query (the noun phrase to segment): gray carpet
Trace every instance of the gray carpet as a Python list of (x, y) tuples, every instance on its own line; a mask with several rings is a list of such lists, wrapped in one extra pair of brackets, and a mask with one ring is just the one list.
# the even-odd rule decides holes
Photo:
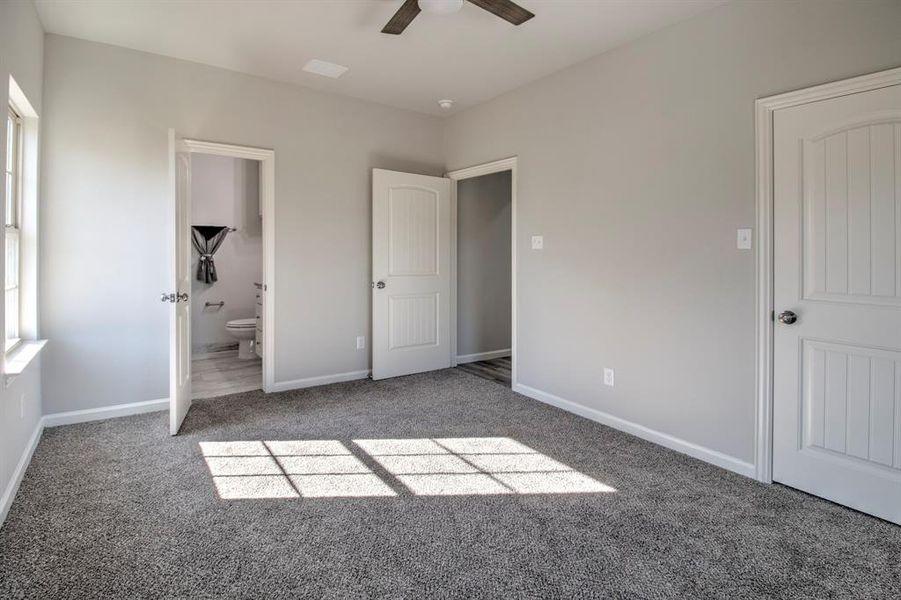
[[(181, 437), (168, 437), (165, 412), (46, 430), (0, 536), (0, 598), (547, 598), (901, 598), (901, 528), (781, 486), (765, 486), (512, 393), (509, 389), (455, 369), (380, 382), (361, 381), (268, 396), (254, 392), (194, 403)], [(397, 495), (387, 497), (226, 500), (220, 498), (198, 444), (205, 441), (262, 440), (338, 440), (351, 448), (358, 439), (508, 437), (618, 491), (610, 493), (417, 496), (366, 460)]]

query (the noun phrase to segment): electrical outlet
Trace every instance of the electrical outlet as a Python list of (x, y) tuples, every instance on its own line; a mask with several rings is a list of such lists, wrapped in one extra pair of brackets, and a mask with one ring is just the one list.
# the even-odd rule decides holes
[(534, 250), (539, 250), (543, 249), (543, 236), (539, 235), (531, 236), (531, 248)]
[(615, 384), (615, 377), (614, 370), (609, 368), (604, 368), (604, 385), (613, 387)]
[(356, 349), (360, 350), (365, 348), (365, 336), (357, 336), (356, 341)]

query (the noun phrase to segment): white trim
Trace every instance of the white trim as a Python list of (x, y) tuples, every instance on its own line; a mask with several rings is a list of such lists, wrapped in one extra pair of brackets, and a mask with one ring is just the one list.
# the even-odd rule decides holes
[(451, 263), (450, 270), (451, 281), (450, 312), (451, 326), (450, 342), (451, 362), (453, 367), (458, 364), (457, 349), (457, 204), (456, 182), (460, 180), (511, 170), (511, 342), (511, 353), (512, 361), (511, 376), (512, 386), (516, 385), (518, 380), (517, 357), (517, 206), (518, 156), (503, 159), (448, 172), (445, 176), (453, 181), (451, 199)]
[(21, 456), (0, 501), (0, 525), (3, 524), (15, 497), (25, 473), (30, 463), (32, 457), (40, 440), (44, 427), (43, 419), (40, 419), (36, 425), (32, 435)]
[(755, 477), (755, 468), (753, 464), (734, 457), (675, 437), (589, 407), (567, 400), (555, 395), (518, 383), (512, 390), (518, 393), (624, 432), (747, 477)]
[(457, 314), (458, 292), (458, 213), (457, 180), (451, 180), (450, 193), (450, 261), (449, 269), (450, 277), (449, 312), (449, 338), (450, 366), (455, 368), (458, 364), (457, 356), (458, 338), (458, 321)]
[(313, 387), (335, 383), (364, 379), (370, 375), (370, 370), (363, 370), (312, 377), (300, 379), (277, 382), (272, 386), (272, 392), (279, 392)]
[(47, 340), (20, 340), (11, 350), (7, 352), (3, 359), (3, 376), (4, 388), (9, 387), (16, 378), (23, 373), (40, 353), (47, 343)]
[(260, 161), (260, 199), (262, 210), (263, 248), (263, 332), (263, 389), (266, 393), (275, 391), (275, 333), (277, 329), (275, 323), (275, 228), (275, 150), (190, 139), (182, 139), (181, 146), (188, 152)]
[(56, 413), (43, 416), (43, 427), (54, 427), (101, 420), (167, 410), (169, 406), (169, 398), (122, 404), (89, 409)]
[(510, 348), (498, 350), (464, 355), (456, 355), (456, 364), (462, 364), (474, 362), (483, 361), (512, 356), (512, 352)]
[(772, 483), (773, 425), (773, 328), (774, 300), (773, 279), (774, 275), (773, 238), (773, 121), (775, 111), (804, 104), (901, 84), (901, 67), (889, 70), (760, 99), (755, 102), (756, 121), (755, 125), (756, 161), (757, 260), (756, 271), (756, 363), (755, 478), (764, 483)]
[(254, 147), (190, 139), (180, 139), (186, 152), (207, 154), (228, 157), (262, 161), (270, 159), (274, 157), (274, 150)]
[(518, 157), (514, 156), (503, 159), (477, 165), (448, 172), (446, 176), (453, 180), (461, 180), (510, 170), (512, 171), (516, 169), (518, 161)]
[(40, 178), (39, 173), (40, 155), (39, 116), (12, 75), (9, 75), (9, 102), (20, 117), (21, 123), (18, 218), (20, 235), (19, 304), (19, 334), (22, 339), (34, 339), (39, 337), (38, 309), (39, 299), (38, 295), (39, 213)]

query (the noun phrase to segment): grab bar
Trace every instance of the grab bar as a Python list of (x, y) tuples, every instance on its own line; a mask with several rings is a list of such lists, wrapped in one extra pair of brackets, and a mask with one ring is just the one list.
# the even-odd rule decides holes
[(208, 301), (203, 305), (207, 308), (212, 307), (217, 307), (221, 308), (224, 307), (225, 303), (226, 302), (222, 301), (216, 303), (212, 303)]

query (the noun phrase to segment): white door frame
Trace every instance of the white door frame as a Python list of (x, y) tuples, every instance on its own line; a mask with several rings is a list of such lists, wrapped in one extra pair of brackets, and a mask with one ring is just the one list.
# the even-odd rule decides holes
[(514, 390), (518, 382), (517, 371), (517, 247), (517, 176), (518, 156), (503, 159), (449, 172), (445, 175), (453, 182), (451, 188), (450, 283), (451, 287), (450, 300), (450, 339), (451, 367), (457, 366), (457, 216), (457, 182), (463, 180), (485, 175), (507, 171), (511, 171), (511, 296), (512, 303), (511, 310), (511, 382)]
[(183, 149), (188, 152), (260, 161), (260, 188), (259, 192), (262, 211), (263, 249), (263, 326), (262, 330), (263, 344), (262, 366), (263, 376), (262, 386), (264, 393), (274, 391), (275, 373), (275, 313), (274, 309), (275, 273), (275, 194), (275, 150), (189, 139), (178, 140)]
[(758, 233), (756, 275), (756, 407), (755, 440), (755, 479), (765, 483), (772, 483), (773, 438), (773, 365), (774, 295), (773, 216), (774, 212), (773, 173), (773, 118), (776, 110), (901, 84), (901, 67), (880, 72), (760, 99), (755, 102), (756, 120), (756, 208)]

